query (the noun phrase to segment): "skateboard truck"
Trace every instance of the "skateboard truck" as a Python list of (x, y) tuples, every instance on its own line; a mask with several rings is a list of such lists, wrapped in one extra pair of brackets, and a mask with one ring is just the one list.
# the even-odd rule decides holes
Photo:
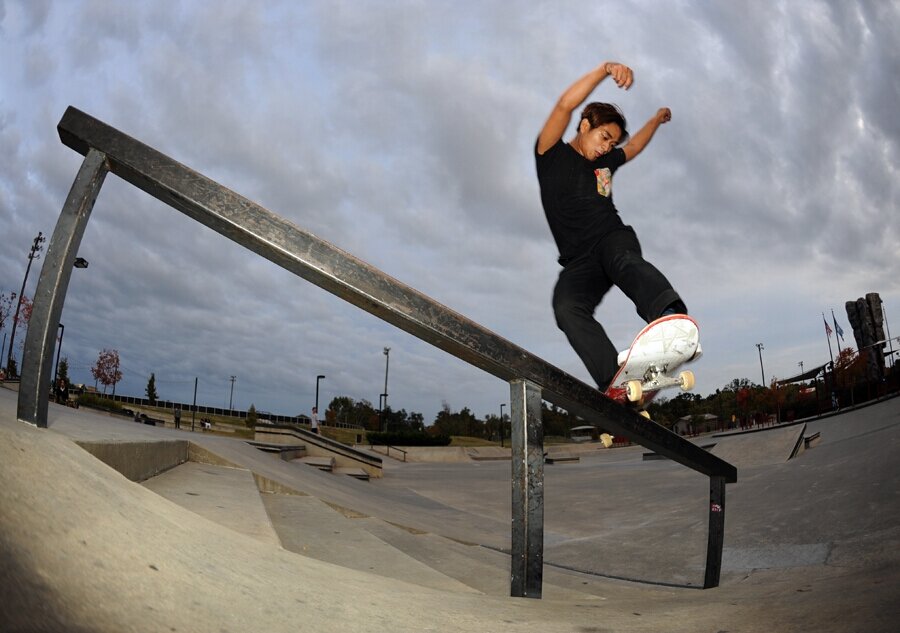
[(662, 388), (670, 386), (679, 386), (682, 391), (690, 391), (695, 386), (695, 380), (693, 372), (689, 370), (681, 371), (677, 377), (667, 377), (666, 372), (668, 364), (661, 369), (652, 365), (645, 373), (642, 380), (631, 380), (626, 383), (626, 397), (631, 402), (639, 402), (642, 398), (645, 390), (657, 391)]
[(641, 408), (661, 390), (670, 387), (679, 387), (684, 391), (692, 390), (695, 384), (694, 373), (686, 370), (677, 373), (682, 364), (693, 361), (700, 357), (699, 333), (696, 322), (686, 315), (668, 315), (647, 325), (635, 338), (628, 350), (621, 352), (618, 357), (619, 368), (605, 394), (620, 402), (635, 404)]

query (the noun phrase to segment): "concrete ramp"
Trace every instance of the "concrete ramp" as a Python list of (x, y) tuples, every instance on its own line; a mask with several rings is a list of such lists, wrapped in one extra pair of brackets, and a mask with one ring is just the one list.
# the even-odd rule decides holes
[(710, 452), (739, 468), (744, 467), (784, 463), (797, 453), (806, 429), (806, 423), (798, 425), (733, 434), (723, 434), (714, 436), (716, 443)]
[(312, 558), (355, 570), (363, 571), (383, 577), (401, 579), (418, 585), (455, 593), (478, 593), (474, 589), (441, 573), (386, 543), (365, 529), (366, 520), (344, 516), (315, 497), (267, 494), (262, 496), (262, 500), (285, 549)]
[(546, 631), (551, 633), (587, 630), (600, 618), (609, 626), (625, 626), (631, 609), (610, 608), (602, 614), (551, 601), (512, 600), (465, 592), (441, 591), (308, 558), (246, 536), (178, 506), (116, 472), (65, 437), (6, 419), (0, 421), (0, 627), (7, 631), (87, 631), (117, 633), (123, 631), (249, 631), (339, 633), (349, 631)]
[(250, 471), (206, 464), (188, 462), (144, 482), (146, 488), (167, 499), (207, 519), (264, 543), (280, 546), (280, 541), (263, 505), (255, 479)]

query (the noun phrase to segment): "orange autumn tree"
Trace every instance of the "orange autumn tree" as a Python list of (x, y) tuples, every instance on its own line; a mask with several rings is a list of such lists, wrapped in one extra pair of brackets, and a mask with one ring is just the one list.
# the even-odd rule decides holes
[(122, 373), (119, 368), (120, 364), (119, 353), (114, 349), (110, 350), (104, 349), (99, 352), (97, 361), (91, 369), (92, 374), (99, 383), (104, 385), (104, 395), (106, 392), (106, 387), (113, 386), (113, 396), (115, 393), (115, 386), (122, 378)]

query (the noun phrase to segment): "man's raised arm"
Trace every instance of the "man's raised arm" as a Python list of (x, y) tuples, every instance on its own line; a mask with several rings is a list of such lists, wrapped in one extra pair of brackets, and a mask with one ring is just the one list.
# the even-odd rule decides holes
[(645, 148), (652, 138), (659, 126), (671, 120), (671, 111), (667, 108), (660, 108), (654, 117), (649, 120), (636, 134), (632, 135), (629, 141), (623, 148), (626, 158), (626, 162), (631, 160)]
[(605, 62), (580, 78), (561, 95), (550, 114), (538, 137), (537, 152), (543, 154), (561, 139), (570, 122), (573, 111), (583, 103), (600, 82), (608, 76), (612, 76), (619, 88), (627, 89), (633, 84), (633, 74), (631, 68), (616, 62)]

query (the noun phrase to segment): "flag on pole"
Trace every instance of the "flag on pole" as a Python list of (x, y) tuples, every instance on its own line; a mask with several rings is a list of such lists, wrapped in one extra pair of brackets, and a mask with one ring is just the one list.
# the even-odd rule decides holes
[[(832, 336), (832, 331), (824, 316), (824, 313), (822, 313), (823, 321), (825, 327), (826, 333), (826, 337), (829, 350), (829, 355), (831, 360), (831, 364), (832, 372), (834, 369), (834, 360), (830, 337)], [(839, 350), (840, 353), (840, 347)]]
[(834, 321), (835, 331), (837, 335), (836, 338), (839, 337), (842, 342), (843, 340), (843, 331), (837, 322), (833, 312), (833, 310), (832, 309), (833, 323)]

